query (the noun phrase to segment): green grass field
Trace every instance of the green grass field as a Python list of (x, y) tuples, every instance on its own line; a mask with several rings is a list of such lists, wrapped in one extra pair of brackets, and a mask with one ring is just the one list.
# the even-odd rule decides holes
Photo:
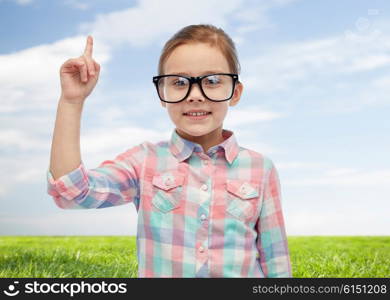
[[(115, 236), (108, 237), (102, 236), (93, 237), (79, 236), (39, 236), (35, 237), (23, 236), (0, 236), (0, 278), (29, 277), (45, 278), (52, 277), (77, 277), (81, 278), (94, 277), (124, 278), (137, 277), (136, 242), (135, 237)], [(293, 277), (390, 277), (390, 237), (356, 237), (309, 236), (311, 237), (288, 237), (293, 273)]]

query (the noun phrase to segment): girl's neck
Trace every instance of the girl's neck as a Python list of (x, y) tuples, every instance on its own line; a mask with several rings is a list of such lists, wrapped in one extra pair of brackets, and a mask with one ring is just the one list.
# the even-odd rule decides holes
[(185, 139), (201, 145), (205, 154), (208, 150), (208, 149), (223, 142), (224, 140), (222, 133), (222, 124), (221, 126), (209, 133), (201, 136), (193, 136), (186, 133), (177, 128), (176, 127), (176, 132), (183, 138)]

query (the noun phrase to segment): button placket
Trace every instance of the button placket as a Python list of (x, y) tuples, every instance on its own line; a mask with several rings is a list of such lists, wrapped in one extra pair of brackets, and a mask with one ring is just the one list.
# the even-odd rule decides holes
[(202, 160), (203, 168), (203, 172), (208, 176), (212, 176), (213, 174), (216, 170), (213, 162), (212, 159), (204, 159), (206, 160)]
[(202, 226), (206, 228), (208, 227), (209, 223), (206, 215), (204, 214), (202, 214), (200, 218)]

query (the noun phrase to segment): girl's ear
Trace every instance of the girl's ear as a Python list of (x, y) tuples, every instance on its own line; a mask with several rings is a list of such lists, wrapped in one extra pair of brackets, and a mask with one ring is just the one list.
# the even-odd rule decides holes
[(232, 97), (229, 102), (229, 106), (233, 106), (237, 104), (239, 101), (243, 91), (243, 84), (240, 82), (236, 84), (234, 92)]

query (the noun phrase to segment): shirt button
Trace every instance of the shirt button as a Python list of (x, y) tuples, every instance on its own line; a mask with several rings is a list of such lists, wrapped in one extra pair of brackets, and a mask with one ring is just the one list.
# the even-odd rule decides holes
[(245, 187), (242, 187), (240, 191), (242, 195), (246, 195), (247, 191)]
[(202, 254), (204, 251), (204, 247), (202, 246), (201, 247), (200, 245), (199, 250)]
[(202, 190), (206, 191), (208, 188), (207, 184), (203, 184), (201, 187)]
[(204, 214), (201, 215), (201, 220), (204, 221), (206, 219), (206, 215)]
[(171, 185), (172, 181), (173, 180), (169, 177), (167, 178), (166, 178), (164, 182), (166, 186), (167, 184), (167, 186)]
[(204, 160), (204, 165), (208, 165), (209, 163), (209, 161), (208, 160)]

